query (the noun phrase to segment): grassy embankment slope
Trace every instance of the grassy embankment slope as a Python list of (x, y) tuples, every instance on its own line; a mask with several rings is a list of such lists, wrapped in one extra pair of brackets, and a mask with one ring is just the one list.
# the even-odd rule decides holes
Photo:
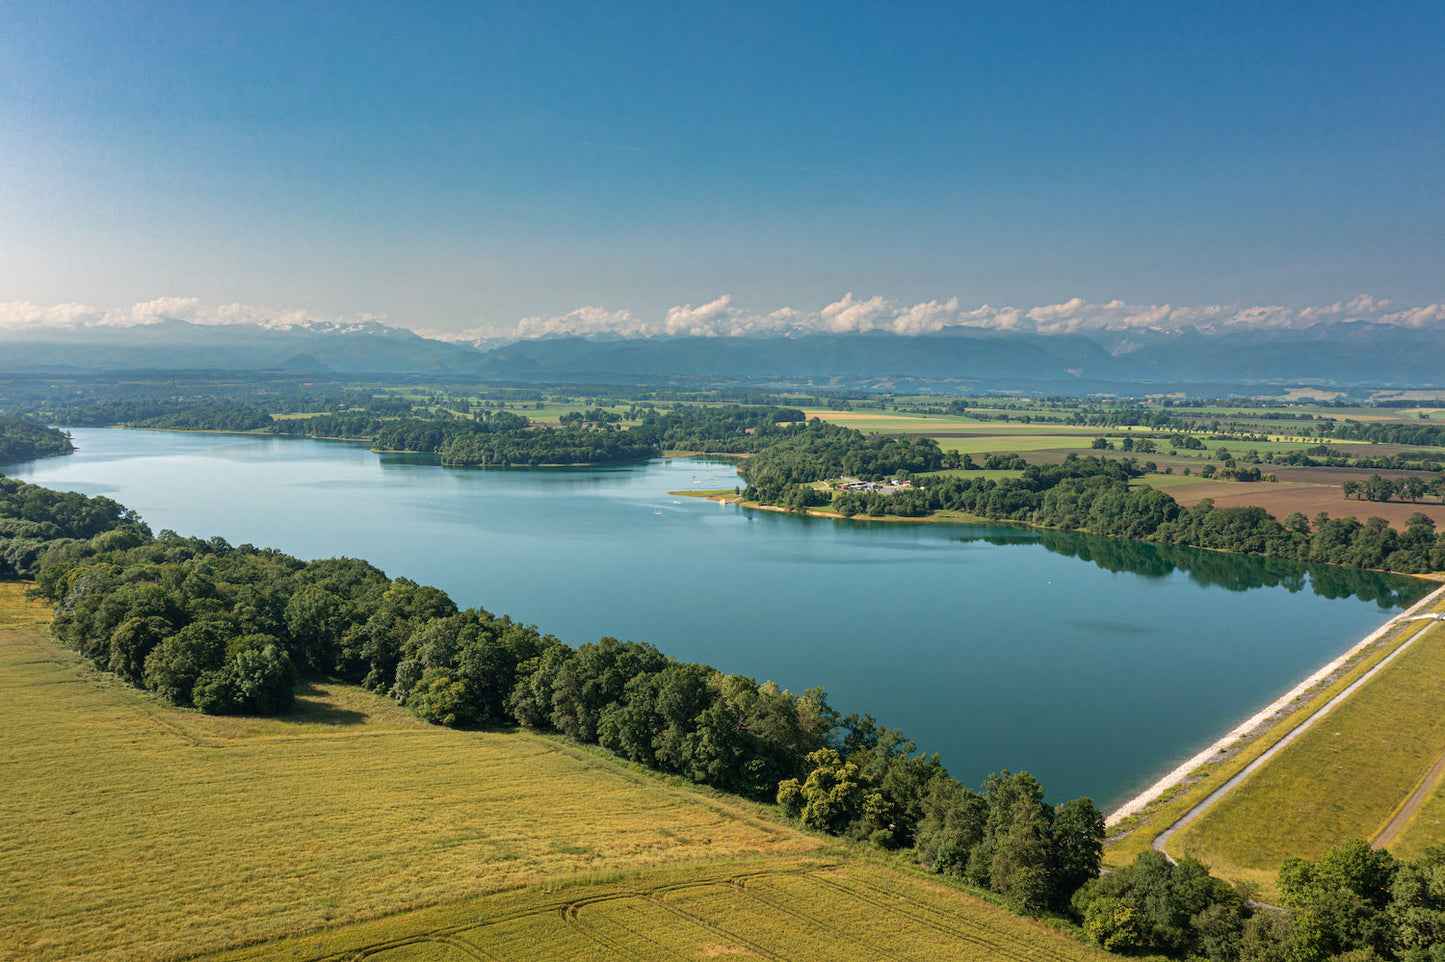
[(44, 635), (47, 611), (22, 599), (22, 585), (0, 583), (0, 768), (8, 781), (0, 797), (0, 959), (162, 959), (236, 950), (244, 957), (419, 959), (671, 958), (753, 953), (779, 958), (846, 959), (856, 957), (1088, 959), (1105, 957), (1059, 933), (921, 877), (847, 855), (835, 842), (795, 830), (771, 809), (639, 771), (565, 742), (521, 732), (463, 732), (427, 726), (382, 698), (348, 686), (321, 684), (302, 690), (297, 713), (282, 719), (215, 718), (171, 709), (87, 667)]
[[(1321, 706), (1413, 638), (1414, 643), (1332, 711), (1171, 840), (1168, 849), (1172, 855), (1192, 854), (1213, 867), (1217, 876), (1257, 881), (1270, 897), (1279, 865), (1290, 855), (1314, 857), (1351, 836), (1374, 839), (1417, 789), (1427, 798), (1389, 847), (1402, 856), (1416, 857), (1424, 846), (1445, 842), (1445, 783), (1425, 784), (1445, 746), (1445, 623), (1416, 620), (1405, 622), (1355, 657), (1323, 685), (1295, 701), (1270, 728), (1222, 751), (1219, 761), (1200, 767), (1187, 783), (1123, 826), (1133, 831), (1108, 845), (1105, 859), (1115, 865), (1127, 863), (1159, 834), (1315, 713)], [(1445, 612), (1445, 600), (1437, 600), (1421, 612)]]

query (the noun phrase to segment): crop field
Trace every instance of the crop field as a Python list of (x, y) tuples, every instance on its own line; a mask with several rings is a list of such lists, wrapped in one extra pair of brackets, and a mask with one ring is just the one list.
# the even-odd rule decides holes
[(930, 436), (936, 437), (941, 448), (946, 451), (952, 450), (973, 454), (997, 453), (1004, 454), (1012, 453), (1025, 454), (1048, 451), (1088, 453), (1093, 437), (1065, 437), (1045, 435), (1009, 435), (987, 434), (957, 435), (938, 434)]
[(1045, 962), (1106, 959), (1110, 956), (1037, 923), (1014, 916), (935, 883), (867, 862), (830, 863), (769, 861), (679, 870), (662, 870), (627, 879), (529, 888), (332, 930), (213, 957), (212, 962), (252, 962), (259, 959), (346, 960), (362, 958), (376, 962), (448, 962), (481, 959), (523, 962), (607, 959), (668, 960), (742, 957), (827, 962), (852, 959), (945, 960), (1039, 960)]
[(87, 667), (42, 634), (43, 611), (19, 602), (17, 585), (4, 585), (0, 601), (0, 767), (8, 781), (0, 799), (0, 890), (6, 893), (0, 920), (0, 959), (171, 958), (536, 882), (671, 865), (806, 854), (826, 844), (779, 821), (770, 809), (643, 774), (561, 741), (523, 733), (454, 731), (427, 726), (384, 699), (347, 686), (314, 685), (303, 695), (300, 714), (282, 719), (222, 719), (169, 709)]
[(845, 411), (804, 407), (803, 411), (808, 419), (816, 418), (869, 433), (882, 433), (899, 434), (906, 433), (930, 435), (934, 431), (959, 431), (985, 427), (984, 423), (972, 418), (961, 416), (928, 416), (875, 410)]
[[(1419, 641), (1287, 748), (1172, 840), (1171, 851), (1194, 854), (1225, 878), (1246, 877), (1267, 883), (1287, 856), (1315, 857), (1346, 838), (1375, 838), (1445, 752), (1445, 624), (1417, 621), (1406, 632), (1425, 632)], [(1430, 832), (1423, 810), (1405, 830), (1416, 847), (1445, 841), (1445, 835)]]
[[(1403, 529), (1409, 517), (1418, 512), (1434, 519), (1438, 528), (1445, 529), (1445, 506), (1436, 500), (1380, 502), (1346, 498), (1338, 483), (1322, 484), (1282, 480), (1278, 483), (1248, 482), (1228, 482), (1198, 479), (1196, 483), (1188, 483), (1197, 476), (1181, 478), (1176, 475), (1148, 476), (1140, 482), (1165, 490), (1182, 505), (1191, 506), (1208, 496), (1218, 508), (1254, 506), (1263, 508), (1278, 519), (1296, 510), (1312, 519), (1322, 511), (1336, 518), (1353, 516), (1361, 520), (1381, 516), (1398, 529)], [(1354, 477), (1367, 477), (1369, 472), (1356, 472)], [(1301, 472), (1289, 476), (1298, 478)]]

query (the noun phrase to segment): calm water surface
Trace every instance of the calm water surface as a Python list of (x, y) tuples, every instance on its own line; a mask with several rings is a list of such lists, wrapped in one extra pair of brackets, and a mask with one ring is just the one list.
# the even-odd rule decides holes
[(965, 526), (845, 523), (759, 512), (669, 495), (674, 490), (730, 488), (739, 482), (729, 465), (682, 459), (599, 469), (449, 469), (347, 443), (75, 428), (76, 455), (6, 467), (9, 476), (117, 499), (159, 529), (279, 548), (306, 559), (343, 555), (368, 559), (389, 573), (445, 588), (461, 606), (479, 606), (532, 623), (574, 645), (606, 635), (654, 643), (667, 654), (776, 682), (795, 691), (822, 684), (839, 710), (868, 712), (941, 756), (951, 773), (969, 785), (1004, 767), (1033, 771), (1054, 801), (1086, 793), (1106, 807), (1121, 801), (1366, 634), (1428, 588), (1416, 580), (1298, 566), (1102, 539)]

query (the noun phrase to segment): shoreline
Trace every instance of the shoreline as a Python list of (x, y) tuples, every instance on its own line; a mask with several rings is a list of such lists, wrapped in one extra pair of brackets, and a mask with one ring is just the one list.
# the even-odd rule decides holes
[(1186, 780), (1192, 772), (1215, 759), (1221, 753), (1245, 737), (1268, 731), (1284, 717), (1274, 718), (1286, 708), (1341, 668), (1346, 663), (1384, 638), (1389, 632), (1415, 617), (1417, 611), (1438, 601), (1445, 596), (1445, 585), (1435, 589), (1310, 675), (1288, 691), (1154, 782), (1143, 791), (1112, 811), (1106, 818), (1106, 826), (1112, 827), (1125, 819), (1137, 815), (1166, 793)]
[[(856, 521), (885, 523), (959, 525), (1011, 528), (1028, 532), (1071, 534), (1133, 542), (1250, 558), (1263, 559), (1267, 556), (1192, 545), (1176, 545), (1120, 535), (1099, 534), (1086, 528), (1067, 529), (1038, 525), (1023, 521), (990, 518), (958, 512), (951, 513), (946, 517), (940, 517), (941, 512), (918, 517), (853, 515), (847, 516), (834, 512), (808, 508), (800, 511), (779, 506), (746, 501), (738, 495), (679, 491), (670, 494), (696, 497), (737, 506), (745, 510), (760, 510), (852, 522)], [(1326, 561), (1294, 561), (1303, 565), (1324, 565), (1355, 571), (1364, 571), (1415, 579), (1445, 585), (1445, 572), (1409, 573), (1376, 568), (1366, 568)]]
[(880, 516), (858, 515), (848, 516), (835, 512), (809, 508), (799, 511), (780, 506), (747, 501), (735, 494), (717, 494), (709, 492), (698, 492), (678, 491), (671, 494), (702, 498), (721, 503), (735, 505), (745, 510), (757, 510), (844, 521), (914, 524), (951, 524), (1009, 528), (1039, 532), (1054, 530), (1016, 521), (991, 519), (956, 511), (947, 517), (938, 517), (938, 513), (919, 517), (909, 517), (894, 515)]

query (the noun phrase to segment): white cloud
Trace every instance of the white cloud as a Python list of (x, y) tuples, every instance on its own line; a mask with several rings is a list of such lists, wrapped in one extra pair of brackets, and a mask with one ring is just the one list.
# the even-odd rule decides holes
[(644, 323), (627, 310), (611, 311), (595, 306), (585, 306), (560, 317), (550, 318), (535, 317), (525, 318), (517, 324), (516, 333), (518, 337), (529, 338), (549, 335), (611, 333), (630, 337), (652, 333)]
[(877, 329), (884, 320), (892, 314), (892, 307), (880, 296), (875, 296), (865, 301), (856, 300), (852, 292), (848, 292), (842, 299), (824, 307), (820, 313), (823, 329), (833, 333), (856, 332), (865, 332)]
[[(850, 293), (813, 311), (786, 307), (764, 313), (745, 310), (727, 293), (700, 305), (682, 304), (653, 317), (588, 305), (559, 316), (522, 318), (511, 330), (480, 328), (470, 331), (420, 330), (421, 335), (454, 341), (569, 335), (607, 334), (624, 337), (675, 335), (718, 337), (883, 332), (918, 336), (958, 327), (1010, 332), (1063, 333), (1200, 330), (1208, 332), (1244, 328), (1303, 329), (1319, 323), (1359, 320), (1416, 328), (1439, 327), (1445, 332), (1445, 303), (1406, 308), (1367, 294), (1321, 306), (1130, 304), (1120, 300), (1093, 303), (1080, 298), (1029, 308), (982, 306), (965, 311), (956, 297), (901, 305), (877, 295), (862, 299)], [(388, 323), (386, 316), (322, 317), (300, 309), (279, 310), (239, 304), (208, 306), (191, 297), (160, 297), (124, 308), (98, 309), (76, 303), (41, 306), (28, 301), (0, 302), (0, 332), (135, 326), (177, 320), (206, 325), (251, 324), (274, 328), (329, 325), (343, 328), (364, 323)]]
[(0, 302), (0, 330), (22, 330), (52, 328), (134, 327), (176, 320), (193, 324), (215, 326), (246, 324), (270, 328), (286, 328), (305, 325), (328, 325), (345, 326), (369, 322), (386, 323), (383, 315), (364, 314), (353, 317), (324, 317), (299, 309), (279, 310), (235, 303), (206, 307), (195, 297), (160, 297), (123, 308), (99, 309), (76, 303), (70, 303), (45, 307), (26, 301)]
[(1365, 295), (1323, 306), (1298, 308), (1270, 305), (1136, 305), (1118, 299), (1095, 304), (1078, 297), (1060, 303), (1027, 308), (982, 306), (968, 311), (961, 308), (957, 297), (902, 306), (877, 295), (861, 299), (851, 292), (813, 312), (787, 307), (767, 313), (752, 313), (736, 306), (727, 294), (698, 307), (689, 304), (671, 307), (662, 318), (650, 321), (626, 311), (609, 312), (588, 307), (554, 319), (530, 318), (518, 324), (515, 335), (613, 333), (625, 336), (658, 335), (729, 336), (885, 332), (907, 335), (929, 334), (953, 327), (1050, 334), (1148, 330), (1172, 332), (1191, 327), (1206, 331), (1246, 328), (1301, 329), (1322, 322), (1361, 320), (1416, 327), (1445, 323), (1445, 304), (1398, 311), (1390, 301)]
[(724, 330), (730, 330), (734, 315), (731, 296), (725, 294), (712, 301), (695, 308), (691, 304), (671, 307), (666, 313), (663, 329), (666, 334), (704, 336), (716, 336)]
[(0, 302), (0, 329), (12, 329), (16, 330), (32, 328), (83, 326), (85, 319), (94, 317), (96, 312), (82, 304), (70, 303), (43, 307), (27, 301)]
[(1433, 304), (1425, 307), (1410, 309), (1383, 315), (1380, 319), (1386, 322), (1414, 328), (1420, 328), (1438, 324), (1445, 326), (1445, 304)]

